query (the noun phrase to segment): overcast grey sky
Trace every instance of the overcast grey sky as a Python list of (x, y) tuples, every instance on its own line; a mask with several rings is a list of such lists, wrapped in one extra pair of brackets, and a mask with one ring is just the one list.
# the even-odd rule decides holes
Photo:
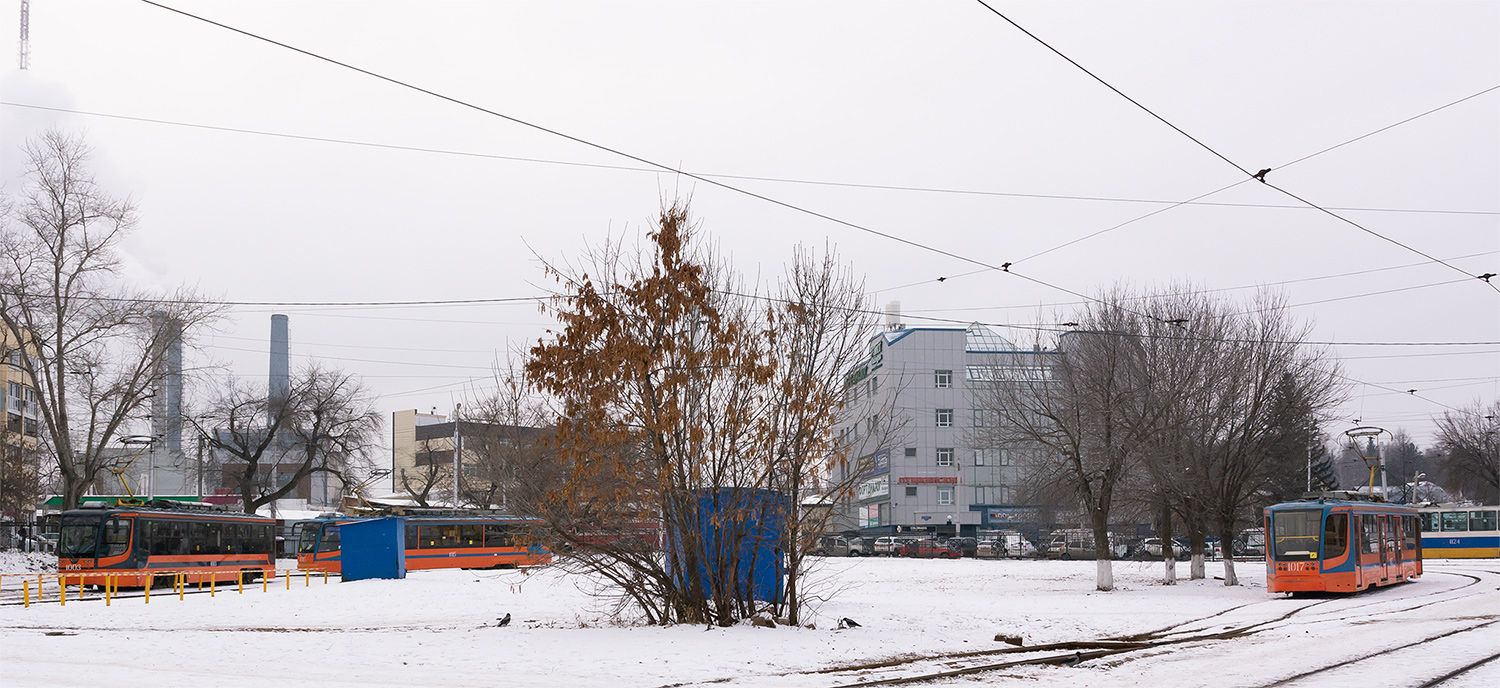
[[(1129, 103), (974, 2), (679, 2), (533, 3), (213, 2), (166, 0), (165, 4), (690, 172), (982, 192), (961, 194), (726, 179), (748, 190), (987, 263), (1016, 262), (1015, 271), (1078, 292), (1095, 292), (1123, 279), (1142, 287), (1186, 280), (1211, 289), (1278, 283), (1320, 339), (1345, 342), (1500, 341), (1500, 292), (1375, 237), (1312, 209), (1187, 205), (1036, 258), (1025, 257), (1163, 207), (1160, 203), (992, 195), (1005, 193), (1179, 202), (1244, 179), (1243, 174)], [(313, 142), (6, 106), (0, 106), (0, 177), (16, 185), (19, 142), (49, 125), (87, 133), (105, 186), (139, 201), (144, 222), (126, 245), (128, 279), (162, 289), (185, 283), (215, 297), (243, 301), (350, 301), (519, 297), (549, 286), (532, 254), (563, 259), (612, 232), (635, 234), (665, 196), (690, 193), (702, 225), (746, 274), (774, 278), (796, 243), (835, 244), (885, 301), (899, 298), (906, 313), (1016, 325), (1055, 320), (1051, 304), (1076, 301), (1070, 294), (995, 272), (936, 282), (975, 266), (674, 175)], [(1272, 168), (1500, 84), (1500, 2), (1065, 3), (993, 3), (1013, 20), (1246, 169)], [(10, 103), (297, 135), (597, 165), (638, 164), (137, 2), (32, 1), (30, 71), (16, 69), (19, 0), (6, 0), (0, 16), (0, 100)], [(1500, 90), (1489, 93), (1270, 174), (1271, 181), (1367, 227), (1477, 274), (1500, 271)], [(270, 312), (290, 313), (293, 357), (318, 356), (362, 374), (383, 396), (382, 411), (450, 406), (483, 383), (497, 352), (536, 341), (548, 322), (531, 304), (405, 308), (236, 307), (205, 351), (245, 376), (264, 376)], [(1500, 393), (1500, 344), (1469, 346), (1334, 346), (1352, 377), (1425, 396), (1358, 386), (1343, 415), (1430, 439), (1432, 413)], [(1297, 205), (1253, 180), (1204, 200), (1222, 203)]]

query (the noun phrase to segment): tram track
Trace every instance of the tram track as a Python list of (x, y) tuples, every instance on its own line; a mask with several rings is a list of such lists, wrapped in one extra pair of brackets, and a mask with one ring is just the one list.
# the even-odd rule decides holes
[[(1205, 629), (1177, 630), (1249, 608), (1283, 602), (1285, 597), (1238, 605), (1217, 612), (1142, 633), (1092, 640), (1061, 642), (1033, 646), (922, 655), (753, 677), (742, 677), (673, 684), (661, 688), (678, 688), (706, 684), (731, 684), (740, 678), (752, 680), (814, 675), (834, 678), (843, 675), (856, 681), (833, 684), (834, 688), (868, 688), (876, 686), (916, 684), (1038, 665), (1071, 665), (1118, 655), (1179, 646), (1240, 638), (1283, 627), (1285, 622), (1309, 610), (1332, 603), (1349, 601), (1348, 597), (1339, 596), (1304, 604), (1276, 616), (1212, 631)], [(1395, 599), (1366, 600), (1334, 611), (1335, 616), (1317, 619), (1317, 623), (1344, 621), (1355, 618), (1402, 613), (1432, 605), (1448, 603), (1481, 594), (1466, 590), (1484, 582), (1482, 577), (1454, 571), (1429, 571), (1468, 579), (1463, 584)], [(947, 665), (940, 668), (924, 668), (913, 674), (869, 678), (870, 673), (917, 666), (922, 664)], [(1499, 623), (1498, 619), (1415, 642), (1413, 646), (1451, 635)], [(1395, 603), (1399, 608), (1353, 614), (1347, 612)], [(1016, 659), (969, 664), (969, 660), (1019, 655)], [(1480, 569), (1481, 574), (1498, 575), (1495, 571)], [(1343, 664), (1361, 661), (1365, 658), (1356, 658)], [(1282, 681), (1298, 680), (1292, 676)]]
[[(1448, 631), (1404, 644), (1387, 648), (1330, 664), (1320, 668), (1304, 672), (1269, 683), (1260, 685), (1256, 688), (1274, 688), (1287, 685), (1317, 675), (1368, 660), (1422, 645), (1444, 638), (1481, 629), (1500, 623), (1499, 618), (1482, 623)], [(1423, 684), (1423, 686), (1435, 685), (1494, 659), (1500, 655), (1495, 655), (1462, 668), (1456, 671)]]

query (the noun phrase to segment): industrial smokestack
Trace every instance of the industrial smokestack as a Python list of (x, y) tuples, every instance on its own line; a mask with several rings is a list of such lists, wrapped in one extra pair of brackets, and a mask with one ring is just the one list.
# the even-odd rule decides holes
[(273, 411), (285, 403), (289, 396), (290, 391), (288, 315), (274, 313), (271, 317), (271, 328), (269, 357), (269, 401)]
[(159, 439), (168, 457), (180, 456), (182, 449), (182, 337), (181, 324), (164, 311), (153, 311), (148, 315), (153, 327), (157, 330), (164, 347), (159, 373), (160, 382), (152, 400), (152, 434)]

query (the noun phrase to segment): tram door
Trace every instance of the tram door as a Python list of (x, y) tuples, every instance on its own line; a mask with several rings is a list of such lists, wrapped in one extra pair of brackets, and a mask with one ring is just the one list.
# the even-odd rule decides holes
[(1383, 577), (1388, 578), (1401, 579), (1401, 531), (1400, 516), (1386, 515), (1381, 517), (1385, 523), (1385, 565)]

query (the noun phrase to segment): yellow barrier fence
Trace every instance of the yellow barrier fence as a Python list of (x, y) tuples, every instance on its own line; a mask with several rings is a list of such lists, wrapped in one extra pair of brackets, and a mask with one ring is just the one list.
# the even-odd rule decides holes
[[(5, 576), (21, 579), (19, 603), (28, 609), (34, 601), (38, 603), (48, 602), (47, 583), (55, 581), (57, 589), (54, 599), (60, 606), (66, 606), (70, 597), (75, 601), (102, 600), (107, 607), (112, 607), (115, 601), (122, 599), (121, 588), (141, 588), (141, 595), (127, 595), (123, 599), (139, 597), (144, 605), (150, 603), (152, 590), (160, 581), (166, 581), (180, 601), (184, 600), (189, 586), (196, 582), (199, 592), (207, 592), (210, 598), (216, 598), (218, 578), (234, 573), (237, 594), (244, 595), (246, 573), (260, 576), (262, 593), (268, 593), (278, 574), (283, 577), (285, 590), (290, 591), (293, 577), (301, 572), (305, 588), (309, 587), (313, 574), (321, 574), (325, 585), (329, 582), (330, 572), (322, 569), (274, 569), (270, 571), (227, 571), (209, 572), (198, 570), (154, 570), (149, 573), (120, 573), (71, 571), (55, 573), (0, 574), (0, 592), (6, 592)], [(85, 586), (93, 588), (98, 596), (90, 597), (85, 595)], [(76, 586), (74, 591), (69, 591), (69, 586)]]

